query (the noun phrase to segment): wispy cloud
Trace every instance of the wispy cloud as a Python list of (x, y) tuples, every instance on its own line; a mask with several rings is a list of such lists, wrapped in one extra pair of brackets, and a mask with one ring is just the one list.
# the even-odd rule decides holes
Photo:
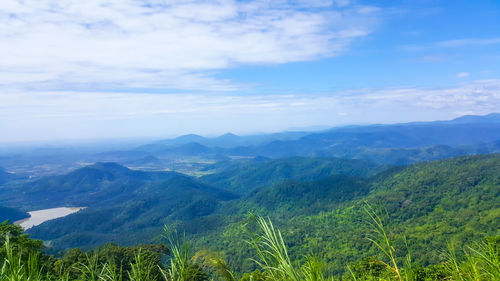
[(223, 90), (233, 90), (238, 87), (231, 82), (214, 78), (213, 71), (249, 64), (276, 64), (317, 59), (339, 55), (346, 49), (351, 41), (370, 33), (378, 12), (377, 8), (355, 5), (346, 0), (328, 1), (246, 1), (224, 0), (201, 1), (115, 0), (60, 1), (54, 0), (3, 0), (0, 6), (0, 87), (7, 88), (58, 89), (103, 88), (124, 87)]
[(498, 38), (472, 38), (462, 39), (452, 40), (442, 41), (435, 43), (435, 46), (443, 48), (451, 48), (469, 46), (476, 46), (487, 45), (500, 44), (500, 37)]
[(497, 111), (500, 105), (500, 80), (481, 80), (455, 87), (443, 88), (430, 88), (406, 87), (389, 89), (369, 90), (365, 90), (356, 96), (348, 98), (354, 102), (371, 103), (375, 106), (381, 106), (388, 103), (393, 104), (399, 104), (406, 108), (411, 105), (415, 109), (427, 109), (444, 110), (450, 112), (456, 110), (462, 110), (466, 109), (477, 112), (478, 114)]
[(424, 51), (432, 49), (444, 49), (464, 47), (483, 46), (493, 45), (500, 44), (500, 37), (495, 37), (491, 38), (467, 38), (441, 41), (423, 44), (406, 45), (402, 47), (403, 50), (412, 51)]

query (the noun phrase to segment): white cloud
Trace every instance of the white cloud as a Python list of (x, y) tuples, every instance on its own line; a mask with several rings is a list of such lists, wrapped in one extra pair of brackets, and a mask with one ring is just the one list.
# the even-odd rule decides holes
[(350, 97), (345, 99), (361, 105), (364, 103), (370, 104), (375, 107), (379, 106), (384, 107), (390, 103), (396, 109), (398, 104), (404, 107), (412, 107), (415, 109), (424, 109), (441, 110), (449, 113), (455, 111), (474, 111), (478, 114), (482, 113), (495, 112), (500, 108), (500, 80), (481, 80), (455, 87), (441, 88), (432, 88), (428, 89), (424, 88), (406, 87), (389, 89), (369, 90), (364, 90)]
[(460, 78), (462, 78), (469, 77), (470, 75), (470, 73), (466, 72), (461, 72), (456, 75), (456, 76)]
[(3, 0), (0, 6), (0, 86), (4, 88), (22, 87), (58, 89), (89, 87), (128, 87), (220, 90), (231, 90), (238, 86), (212, 77), (211, 72), (244, 64), (275, 64), (316, 59), (335, 56), (344, 51), (352, 40), (369, 34), (378, 9), (354, 5), (345, 0), (329, 1), (253, 1), (215, 0), (211, 1), (159, 0), (66, 0)]
[(88, 92), (10, 92), (0, 93), (0, 142), (46, 138), (58, 139), (71, 138), (99, 138), (152, 136), (159, 137), (176, 134), (196, 133), (205, 134), (224, 133), (228, 131), (242, 134), (247, 133), (279, 131), (291, 127), (300, 127), (316, 125), (337, 125), (359, 123), (388, 123), (456, 118), (463, 112), (470, 114), (485, 114), (498, 111), (500, 107), (500, 80), (485, 80), (447, 88), (423, 88), (409, 87), (374, 89), (357, 89), (326, 94), (262, 95), (243, 96), (230, 93), (222, 94), (177, 93), (172, 94)]

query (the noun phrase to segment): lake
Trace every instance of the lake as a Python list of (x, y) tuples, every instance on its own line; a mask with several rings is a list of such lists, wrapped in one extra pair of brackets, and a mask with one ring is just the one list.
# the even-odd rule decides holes
[(25, 230), (38, 225), (44, 222), (55, 219), (60, 218), (79, 211), (86, 208), (84, 207), (58, 207), (60, 208), (55, 208), (39, 210), (28, 212), (30, 215), (30, 217), (19, 221), (14, 222), (14, 224), (19, 225)]

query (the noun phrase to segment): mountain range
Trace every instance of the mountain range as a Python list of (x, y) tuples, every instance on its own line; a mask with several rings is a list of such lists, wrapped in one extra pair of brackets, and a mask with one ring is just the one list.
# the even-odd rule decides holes
[[(465, 242), (487, 235), (496, 235), (500, 221), (498, 200), (500, 189), (500, 154), (490, 155), (460, 157), (399, 167), (387, 167), (375, 166), (366, 173), (367, 165), (359, 161), (347, 162), (340, 166), (360, 164), (349, 169), (322, 175), (315, 168), (324, 164), (325, 159), (316, 159), (321, 164), (299, 166), (303, 167), (301, 179), (283, 178), (282, 174), (267, 173), (265, 177), (276, 174), (276, 180), (270, 180), (239, 196), (222, 189), (232, 178), (230, 174), (221, 173), (218, 177), (227, 179), (212, 187), (193, 177), (173, 178), (146, 185), (130, 194), (129, 201), (123, 197), (119, 200), (110, 199), (78, 213), (40, 225), (29, 230), (33, 237), (49, 241), (54, 246), (64, 248), (76, 247), (91, 248), (109, 241), (126, 244), (155, 239), (165, 223), (187, 234), (198, 247), (215, 249), (222, 252), (235, 264), (241, 265), (241, 270), (249, 270), (247, 266), (243, 233), (238, 230), (249, 212), (272, 217), (291, 243), (291, 253), (295, 256), (300, 256), (308, 251), (330, 249), (331, 258), (327, 259), (332, 268), (339, 269), (354, 257), (368, 256), (376, 251), (363, 238), (369, 224), (363, 220), (362, 206), (367, 202), (387, 212), (387, 224), (396, 233), (408, 236), (416, 253), (415, 257), (423, 264), (433, 263), (439, 260), (441, 251), (450, 240)], [(270, 159), (267, 170), (261, 167), (252, 173), (271, 171), (283, 164)], [(291, 158), (290, 162), (313, 162), (315, 159)], [(245, 177), (236, 177), (240, 184), (245, 187)], [(240, 172), (243, 176), (247, 170), (244, 164)], [(313, 237), (317, 240), (309, 240), (305, 237)], [(100, 167), (116, 166), (109, 164)]]
[(312, 133), (298, 132), (257, 136), (238, 136), (231, 134), (224, 135), (216, 138), (207, 138), (196, 135), (187, 135), (146, 145), (141, 146), (129, 151), (118, 151), (101, 154), (99, 160), (106, 161), (117, 161), (124, 164), (132, 163), (146, 157), (155, 157), (154, 161), (171, 159), (199, 157), (216, 161), (245, 157), (255, 157), (260, 156), (274, 158), (301, 156), (306, 157), (336, 157), (354, 159), (362, 159), (385, 164), (401, 165), (424, 161), (442, 159), (455, 156), (482, 153), (494, 153), (500, 151), (500, 114), (491, 114), (484, 116), (464, 116), (453, 120), (428, 122), (419, 122), (385, 125), (347, 126)]
[[(224, 255), (233, 267), (242, 272), (252, 271), (255, 266), (248, 262), (251, 257), (246, 247), (242, 222), (247, 226), (249, 213), (272, 218), (287, 237), (291, 255), (297, 258), (313, 252), (320, 253), (332, 271), (339, 272), (347, 262), (372, 255), (377, 251), (365, 239), (369, 229), (363, 210), (367, 204), (381, 210), (387, 225), (395, 235), (407, 237), (419, 263), (425, 265), (439, 263), (440, 253), (450, 241), (463, 243), (499, 234), (500, 216), (500, 113), (484, 116), (465, 116), (454, 120), (387, 125), (349, 126), (314, 132), (293, 132), (245, 137), (228, 134), (215, 138), (187, 135), (174, 139), (155, 142), (130, 149), (87, 154), (77, 153), (67, 158), (63, 154), (53, 158), (46, 154), (40, 155), (3, 156), (0, 161), (12, 174), (0, 168), (0, 219), (17, 220), (28, 216), (27, 211), (66, 206), (88, 207), (83, 210), (59, 219), (48, 221), (27, 231), (34, 237), (44, 240), (53, 252), (74, 247), (90, 249), (108, 242), (132, 245), (141, 242), (154, 242), (165, 224), (185, 233), (197, 247), (214, 249)], [(26, 163), (32, 156), (35, 164)]]

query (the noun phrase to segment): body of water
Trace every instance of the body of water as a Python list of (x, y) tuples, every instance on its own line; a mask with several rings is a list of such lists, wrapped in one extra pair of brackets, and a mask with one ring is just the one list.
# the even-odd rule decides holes
[(42, 223), (46, 221), (52, 220), (58, 218), (60, 218), (79, 211), (86, 207), (58, 207), (60, 208), (55, 208), (39, 210), (28, 212), (30, 215), (30, 217), (19, 221), (14, 222), (14, 224), (19, 225), (25, 230)]

